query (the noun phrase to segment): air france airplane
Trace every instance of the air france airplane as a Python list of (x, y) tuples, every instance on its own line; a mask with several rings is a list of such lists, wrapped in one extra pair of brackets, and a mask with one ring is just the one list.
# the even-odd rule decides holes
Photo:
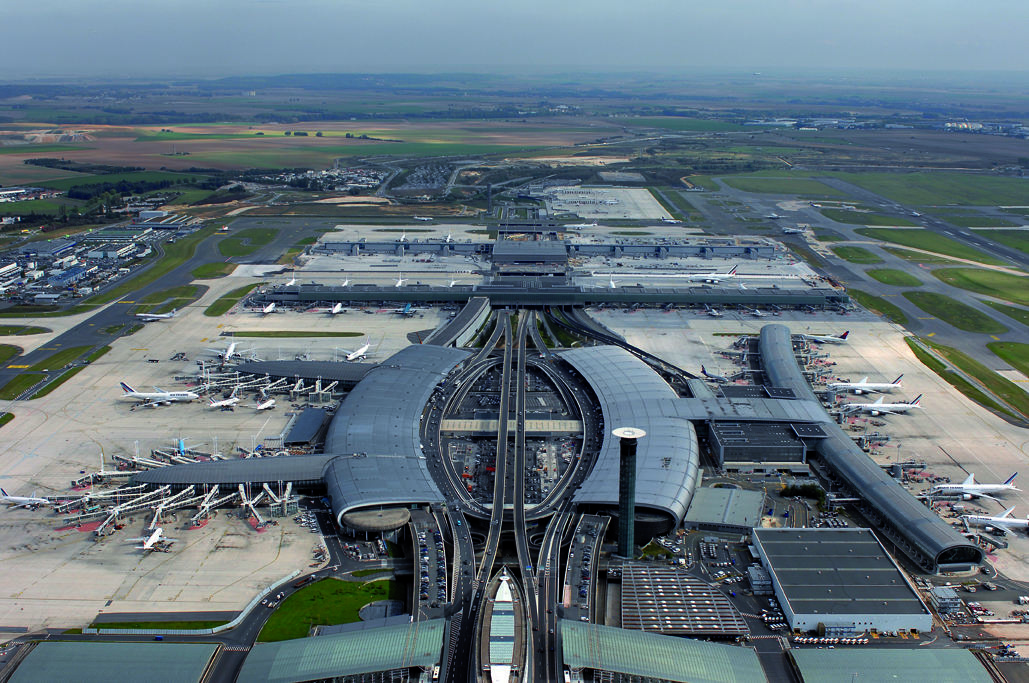
[(891, 393), (893, 389), (902, 387), (902, 380), (903, 374), (890, 383), (884, 383), (868, 382), (868, 376), (864, 377), (858, 382), (835, 382), (827, 384), (827, 388), (837, 391), (851, 391), (856, 394), (871, 393)]
[(174, 402), (188, 402), (199, 398), (198, 394), (190, 391), (164, 391), (157, 387), (154, 387), (155, 392), (138, 392), (122, 381), (120, 385), (124, 392), (120, 398), (125, 399), (134, 400), (138, 402), (142, 405), (153, 407), (160, 405), (169, 405)]
[(803, 340), (821, 343), (827, 343), (838, 344), (843, 343), (846, 341), (849, 334), (849, 330), (838, 336), (830, 335), (821, 335), (807, 334), (803, 333), (799, 335)]
[(974, 473), (970, 474), (961, 484), (939, 484), (932, 487), (929, 494), (959, 494), (966, 500), (981, 497), (994, 498), (994, 494), (998, 494), (1021, 490), (1014, 486), (1014, 481), (1017, 475), (1017, 471), (1001, 484), (988, 484), (976, 483)]
[(874, 416), (899, 414), (903, 414), (915, 408), (922, 409), (919, 403), (922, 397), (922, 393), (913, 400), (909, 402), (889, 403), (884, 403), (884, 397), (881, 396), (875, 403), (855, 403), (845, 404), (843, 408), (845, 412), (864, 412)]
[(53, 505), (51, 501), (45, 498), (37, 497), (34, 492), (32, 496), (26, 497), (16, 496), (12, 496), (7, 493), (5, 489), (0, 488), (0, 502), (6, 503), (11, 507), (23, 507), (35, 509), (41, 506), (48, 506)]

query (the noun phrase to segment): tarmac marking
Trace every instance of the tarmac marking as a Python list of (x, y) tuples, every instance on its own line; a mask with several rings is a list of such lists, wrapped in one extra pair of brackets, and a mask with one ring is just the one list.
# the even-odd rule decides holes
[(926, 335), (927, 337), (931, 337), (935, 336), (935, 334), (937, 333), (933, 332)]
[(137, 302), (133, 301), (126, 300), (122, 300), (117, 303), (128, 304), (134, 304)]
[(10, 369), (26, 369), (32, 366), (28, 365), (8, 365), (7, 368)]
[(990, 335), (991, 338), (996, 341), (1000, 341), (998, 337), (994, 335)]

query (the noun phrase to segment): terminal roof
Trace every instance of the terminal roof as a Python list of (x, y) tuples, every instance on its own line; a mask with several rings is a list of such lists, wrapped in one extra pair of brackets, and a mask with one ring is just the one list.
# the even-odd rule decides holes
[(134, 642), (40, 642), (34, 646), (9, 679), (13, 683), (36, 683), (40, 681), (74, 681), (78, 683), (109, 683), (114, 680), (123, 683), (186, 683), (202, 679), (217, 649), (217, 644)]
[(960, 649), (926, 648), (821, 649), (793, 648), (788, 653), (795, 663), (804, 683), (828, 683), (840, 681), (843, 671), (845, 679), (865, 682), (908, 681), (932, 681), (936, 683), (990, 683), (993, 679), (971, 651)]

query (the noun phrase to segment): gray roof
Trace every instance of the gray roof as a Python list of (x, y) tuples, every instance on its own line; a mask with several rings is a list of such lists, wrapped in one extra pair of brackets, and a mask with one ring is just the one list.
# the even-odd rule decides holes
[(304, 409), (293, 423), (288, 434), (282, 441), (285, 446), (297, 444), (307, 444), (315, 441), (325, 422), (328, 414), (324, 408), (314, 408), (310, 407)]
[(420, 417), (435, 388), (456, 366), (471, 354), (466, 351), (428, 345), (412, 345), (395, 354), (378, 366), (343, 400), (330, 425), (325, 442), (325, 452), (340, 455), (360, 455), (335, 460), (326, 471), (326, 481), (334, 512), (338, 519), (349, 510), (366, 505), (407, 502), (441, 502), (442, 498), (429, 473), (422, 455), (420, 433)]
[(754, 529), (754, 541), (767, 560), (767, 566), (794, 614), (804, 615), (817, 614), (926, 614), (927, 610), (880, 543), (869, 529)]
[(502, 263), (535, 261), (558, 262), (567, 260), (567, 248), (564, 242), (551, 240), (515, 240), (499, 239), (495, 242), (492, 252), (492, 261), (497, 264)]
[(694, 398), (679, 398), (670, 404), (668, 414), (692, 420), (762, 421), (781, 422), (824, 422), (830, 420), (821, 405), (817, 400), (799, 400), (768, 398), (713, 397), (707, 398), (696, 397)]
[(241, 483), (312, 482), (322, 480), (326, 466), (334, 455), (301, 455), (212, 461), (163, 467), (133, 474), (132, 481), (136, 483), (188, 485), (192, 484), (225, 485), (234, 486)]
[(108, 683), (113, 680), (122, 683), (184, 683), (201, 680), (217, 649), (217, 644), (133, 642), (39, 642), (28, 654), (9, 680), (13, 683), (36, 683), (40, 681), (75, 681), (79, 683)]
[(698, 525), (705, 524), (744, 527), (755, 527), (760, 525), (764, 496), (762, 492), (731, 488), (711, 488), (705, 487), (696, 489), (685, 519), (687, 524)]
[[(955, 531), (934, 512), (922, 504), (864, 453), (842, 429), (827, 420), (823, 423), (826, 437), (815, 444), (819, 454), (842, 480), (868, 502), (869, 508), (881, 515), (935, 565), (966, 562), (977, 563), (983, 560), (983, 551)], [(801, 372), (794, 355), (790, 330), (780, 323), (762, 326), (759, 342), (762, 366), (770, 381), (776, 386), (791, 388), (799, 399), (817, 400)]]
[(273, 378), (284, 377), (288, 379), (300, 378), (311, 382), (321, 378), (324, 384), (337, 380), (346, 387), (355, 386), (376, 364), (362, 363), (322, 361), (252, 361), (238, 364), (235, 368), (240, 372), (261, 376), (267, 375)]
[(576, 672), (586, 669), (621, 673), (685, 683), (754, 683), (767, 680), (754, 650), (750, 648), (718, 644), (696, 640), (597, 625), (568, 620), (560, 620), (561, 644), (565, 664)]
[(676, 395), (669, 385), (647, 365), (624, 349), (612, 345), (562, 351), (559, 355), (573, 366), (592, 387), (599, 400), (607, 429), (597, 461), (574, 497), (576, 504), (616, 504), (618, 500), (619, 440), (610, 433), (610, 428), (633, 427), (645, 430), (647, 435), (638, 442), (636, 505), (666, 511), (679, 523), (685, 514), (697, 482), (699, 466), (699, 453), (695, 429), (688, 420), (675, 417), (665, 417), (668, 405), (676, 400)]
[(990, 683), (994, 680), (975, 656), (969, 650), (918, 647), (914, 648), (809, 649), (804, 648), (788, 650), (789, 656), (794, 660), (804, 683), (836, 683), (842, 680), (855, 680), (864, 683), (895, 683), (899, 681), (932, 681), (936, 683)]
[(490, 305), (489, 299), (485, 297), (470, 297), (459, 313), (433, 332), (424, 340), (424, 344), (443, 346), (448, 346), (454, 343), (463, 332), (481, 316)]
[(242, 683), (292, 683), (341, 677), (388, 670), (417, 668), (429, 670), (440, 661), (446, 622), (443, 618), (425, 621), (273, 643), (257, 643), (249, 653), (236, 680)]

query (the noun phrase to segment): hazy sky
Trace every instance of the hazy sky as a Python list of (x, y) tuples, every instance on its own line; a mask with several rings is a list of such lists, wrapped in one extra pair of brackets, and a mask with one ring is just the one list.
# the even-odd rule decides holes
[(709, 3), (672, 0), (248, 0), (3, 0), (0, 5), (3, 26), (0, 47), (0, 78), (95, 76), (116, 77), (387, 71), (481, 71), (561, 69), (747, 69), (767, 71), (803, 67), (861, 69), (1026, 70), (1025, 30), (1029, 23), (1029, 2), (1022, 0), (717, 0)]

